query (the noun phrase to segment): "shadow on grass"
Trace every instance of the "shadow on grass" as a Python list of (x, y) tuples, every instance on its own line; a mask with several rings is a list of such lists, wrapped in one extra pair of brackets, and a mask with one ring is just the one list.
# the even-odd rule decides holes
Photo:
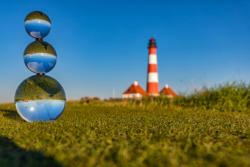
[(0, 136), (0, 166), (3, 167), (62, 167), (62, 165), (60, 164), (51, 157), (47, 157), (45, 156), (41, 153), (37, 151), (27, 150), (23, 149), (16, 145), (13, 141), (6, 137)]
[(4, 117), (5, 117), (19, 121), (23, 121), (19, 115), (18, 114), (16, 110), (6, 109), (0, 109), (0, 112), (2, 112)]

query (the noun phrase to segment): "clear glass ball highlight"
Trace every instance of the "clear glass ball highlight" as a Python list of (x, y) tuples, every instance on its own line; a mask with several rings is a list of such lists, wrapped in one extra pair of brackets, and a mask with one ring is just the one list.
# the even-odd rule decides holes
[(51, 22), (48, 16), (45, 14), (39, 11), (35, 11), (30, 13), (26, 16), (24, 23), (26, 32), (31, 36), (31, 37), (40, 39), (46, 37), (49, 33), (51, 29)]
[(56, 80), (51, 77), (43, 75), (35, 75), (26, 79), (21, 83), (16, 91), (15, 98), (15, 105), (18, 113), (24, 120), (29, 122), (46, 121), (52, 121), (58, 119), (63, 112), (65, 107), (66, 101), (65, 93), (63, 88)]
[(56, 64), (57, 58), (56, 52), (54, 48), (48, 43), (43, 41), (35, 41), (28, 45), (24, 52), (24, 62), (28, 69), (33, 72), (36, 73), (46, 73), (52, 70)]

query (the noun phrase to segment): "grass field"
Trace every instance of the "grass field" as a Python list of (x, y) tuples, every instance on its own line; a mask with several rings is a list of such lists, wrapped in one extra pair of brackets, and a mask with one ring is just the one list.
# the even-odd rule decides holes
[[(4, 104), (0, 105), (0, 166), (69, 166), (73, 167), (82, 166), (181, 166), (218, 166), (222, 167), (231, 166), (250, 166), (250, 127), (249, 92), (242, 94), (241, 90), (236, 90), (236, 93), (229, 98), (227, 94), (219, 95), (223, 100), (223, 96), (228, 97), (226, 101), (228, 105), (218, 107), (219, 102), (213, 105), (209, 104), (215, 102), (210, 98), (217, 99), (210, 89), (210, 93), (206, 94), (188, 97), (181, 97), (177, 100), (172, 101), (165, 98), (151, 99), (147, 99), (140, 101), (110, 101), (68, 102), (64, 113), (58, 120), (51, 122), (28, 123), (23, 121), (17, 114), (13, 104)], [(235, 97), (241, 98), (241, 106), (235, 107)], [(202, 99), (211, 100), (205, 104)], [(235, 108), (231, 111), (228, 107)], [(219, 91), (223, 91), (220, 87)]]

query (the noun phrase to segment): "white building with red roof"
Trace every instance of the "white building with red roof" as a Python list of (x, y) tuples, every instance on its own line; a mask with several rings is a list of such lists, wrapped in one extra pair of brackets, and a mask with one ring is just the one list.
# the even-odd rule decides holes
[(122, 98), (126, 99), (133, 98), (141, 98), (146, 95), (147, 95), (147, 93), (138, 83), (138, 81), (134, 81), (134, 83), (122, 94)]
[(178, 97), (178, 95), (166, 84), (165, 86), (160, 92), (161, 95), (166, 96), (170, 98)]

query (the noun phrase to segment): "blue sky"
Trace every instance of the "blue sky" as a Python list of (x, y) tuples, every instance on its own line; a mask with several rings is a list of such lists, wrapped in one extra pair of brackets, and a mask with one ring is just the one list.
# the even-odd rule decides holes
[(25, 48), (33, 40), (24, 30), (24, 18), (30, 12), (36, 10), (42, 11), (48, 15), (52, 22), (52, 29), (50, 33), (44, 40), (53, 45), (57, 52), (58, 58), (56, 66), (48, 75), (58, 80), (65, 89), (68, 99), (77, 99), (84, 96), (112, 97), (114, 88), (116, 97), (120, 97), (122, 92), (136, 79), (145, 90), (146, 86), (147, 56), (147, 44), (150, 37), (155, 36), (158, 46), (158, 64), (160, 89), (167, 83), (177, 92), (190, 92), (194, 87), (211, 86), (222, 83), (242, 80), (250, 82), (250, 3), (246, 1), (214, 0), (187, 1), (181, 0), (144, 0), (108, 1), (40, 0), (16, 0), (0, 1), (0, 17), (1, 21), (0, 34), (0, 48), (1, 52), (0, 71), (0, 102), (6, 102), (13, 101), (16, 89), (21, 82), (33, 74), (25, 66), (23, 60), (23, 52)]

